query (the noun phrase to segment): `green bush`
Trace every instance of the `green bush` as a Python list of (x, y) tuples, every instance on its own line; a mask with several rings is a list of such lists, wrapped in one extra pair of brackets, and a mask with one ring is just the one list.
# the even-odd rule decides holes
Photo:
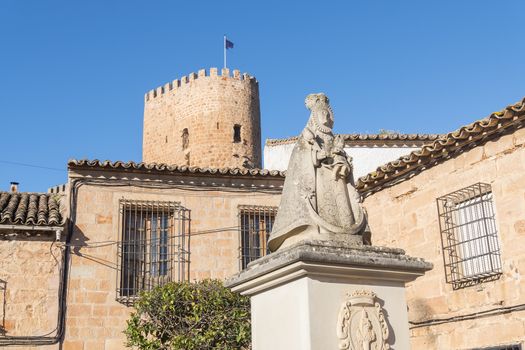
[(129, 347), (134, 347), (145, 350), (178, 349), (190, 350), (197, 349), (249, 349), (251, 340), (250, 327), (250, 308), (249, 299), (232, 292), (223, 286), (222, 282), (217, 280), (205, 280), (200, 282), (194, 282), (170, 283), (142, 294), (134, 306), (135, 310), (127, 322), (126, 336)]

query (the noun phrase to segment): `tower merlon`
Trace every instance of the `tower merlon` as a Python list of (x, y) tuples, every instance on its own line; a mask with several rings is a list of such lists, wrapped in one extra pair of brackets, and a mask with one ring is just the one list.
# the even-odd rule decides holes
[(154, 98), (154, 90), (152, 90), (148, 91), (145, 95), (145, 101), (149, 101), (149, 100)]

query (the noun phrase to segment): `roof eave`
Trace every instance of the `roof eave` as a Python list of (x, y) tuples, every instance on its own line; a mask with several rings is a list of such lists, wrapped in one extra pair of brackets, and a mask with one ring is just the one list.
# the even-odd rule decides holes
[(358, 179), (356, 187), (361, 194), (366, 196), (396, 184), (416, 175), (420, 172), (436, 165), (453, 157), (459, 152), (465, 151), (478, 146), (498, 136), (512, 132), (522, 127), (525, 120), (525, 98), (519, 102), (506, 108), (502, 111), (493, 113), (488, 117), (474, 122), (425, 145), (419, 150), (397, 159), (379, 167), (374, 171)]

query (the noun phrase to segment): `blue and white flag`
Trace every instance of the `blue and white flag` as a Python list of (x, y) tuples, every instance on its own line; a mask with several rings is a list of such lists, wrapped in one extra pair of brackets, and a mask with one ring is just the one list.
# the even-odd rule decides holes
[(234, 47), (234, 43), (230, 41), (227, 39), (225, 39), (225, 49), (235, 48)]

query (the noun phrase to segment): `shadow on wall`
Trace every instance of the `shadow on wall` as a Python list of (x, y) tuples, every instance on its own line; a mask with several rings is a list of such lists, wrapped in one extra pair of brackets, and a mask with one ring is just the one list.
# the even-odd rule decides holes
[(6, 334), (5, 325), (5, 320), (6, 314), (5, 316), (6, 302), (6, 298), (7, 282), (3, 280), (0, 279), (0, 318), (1, 316), (0, 323), (0, 335), (4, 335)]
[(387, 340), (387, 342), (391, 347), (392, 350), (396, 350), (395, 344), (396, 340), (395, 334), (390, 322), (390, 317), (389, 313), (387, 309), (385, 309), (385, 303), (383, 299), (376, 297), (376, 301), (380, 305), (385, 318), (386, 324), (388, 328), (389, 336)]
[(89, 239), (78, 226), (75, 226), (73, 235), (70, 244), (73, 254), (82, 258), (84, 258), (105, 266), (112, 269), (117, 269), (117, 265), (115, 259), (111, 260), (112, 261), (106, 259), (107, 254), (105, 257), (93, 255), (98, 249), (95, 248), (100, 248), (107, 247), (118, 243), (115, 241), (106, 241), (102, 242), (88, 243)]
[[(413, 322), (416, 323), (431, 319), (436, 312), (434, 308), (430, 305), (428, 300), (419, 298), (414, 300), (408, 305), (409, 321), (409, 329), (411, 334), (413, 328), (420, 328), (411, 323)], [(431, 332), (427, 332), (424, 334), (425, 340), (425, 345), (430, 346), (437, 346), (437, 335), (431, 333)]]
[(427, 299), (417, 298), (412, 301), (408, 307), (409, 311), (415, 319), (410, 321), (418, 322), (430, 318), (435, 312), (433, 308), (429, 304)]

